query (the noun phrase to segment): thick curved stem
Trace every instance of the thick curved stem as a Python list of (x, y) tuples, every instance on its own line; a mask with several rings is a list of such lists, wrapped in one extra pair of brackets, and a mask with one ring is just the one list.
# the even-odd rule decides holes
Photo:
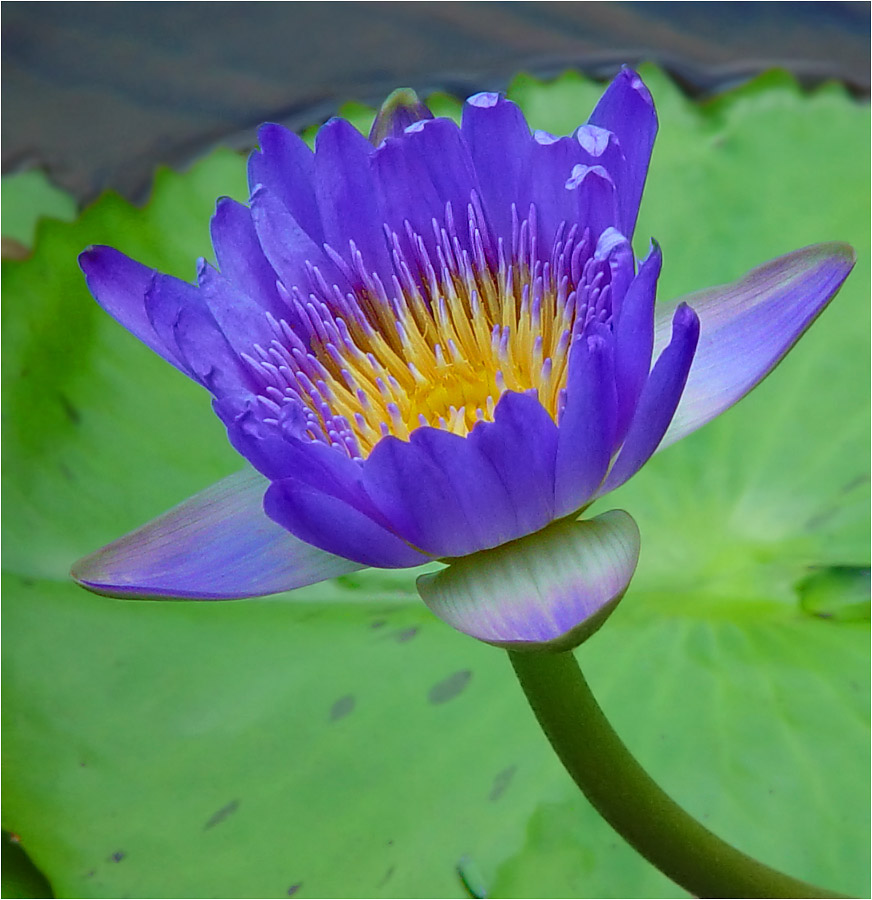
[(518, 652), (509, 650), (509, 657), (538, 721), (566, 769), (594, 807), (625, 840), (667, 876), (699, 898), (825, 898), (846, 896), (819, 888), (769, 868), (727, 844), (686, 813), (647, 775), (614, 731), (591, 692), (572, 653)]

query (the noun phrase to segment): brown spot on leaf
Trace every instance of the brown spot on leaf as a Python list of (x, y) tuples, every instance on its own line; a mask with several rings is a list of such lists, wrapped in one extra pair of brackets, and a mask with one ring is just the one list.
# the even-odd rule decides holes
[(237, 810), (239, 806), (239, 800), (234, 799), (215, 812), (204, 825), (204, 830), (207, 830), (223, 822), (226, 818)]
[(498, 800), (508, 787), (511, 782), (517, 768), (514, 764), (505, 769), (501, 770), (494, 778), (491, 790), (488, 799), (493, 802)]
[(377, 887), (381, 887), (389, 881), (393, 874), (395, 870), (395, 866), (393, 865), (389, 867), (379, 883), (378, 883)]
[(335, 701), (331, 708), (329, 715), (330, 721), (337, 721), (349, 715), (354, 710), (356, 703), (354, 696), (349, 694), (341, 697)]
[(469, 670), (460, 670), (452, 674), (432, 687), (428, 693), (428, 699), (431, 704), (440, 704), (448, 701), (458, 696), (467, 687), (473, 673)]
[(63, 410), (70, 422), (74, 425), (78, 425), (81, 421), (81, 415), (79, 411), (72, 403), (66, 395), (61, 392), (58, 392), (58, 399)]

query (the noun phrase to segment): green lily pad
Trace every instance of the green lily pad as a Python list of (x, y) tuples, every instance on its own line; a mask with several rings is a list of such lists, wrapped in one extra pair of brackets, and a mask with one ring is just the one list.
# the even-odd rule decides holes
[[(243, 158), (221, 150), (180, 175), (161, 171), (145, 210), (106, 195), (72, 224), (44, 221), (31, 259), (4, 263), (5, 641), (5, 821), (59, 896), (119, 897), (445, 896), (674, 897), (681, 891), (624, 845), (580, 798), (533, 722), (503, 653), (458, 635), (432, 618), (414, 594), (414, 572), (363, 572), (271, 600), (217, 604), (121, 602), (90, 595), (67, 581), (69, 563), (238, 467), (204, 394), (110, 321), (88, 297), (74, 258), (88, 243), (106, 242), (171, 273), (192, 279), (196, 255), (209, 255), (208, 218), (217, 195), (245, 196)], [(791, 874), (860, 896), (868, 891), (868, 627), (849, 616), (810, 615), (800, 599), (814, 573), (868, 566), (868, 258), (863, 257), (839, 297), (777, 371), (740, 406), (662, 454), (600, 509), (622, 505), (639, 521), (644, 541), (637, 577), (615, 615), (578, 653), (600, 702), (639, 759), (676, 799), (728, 841)], [(655, 69), (646, 70), (662, 121), (638, 232), (640, 252), (651, 234), (664, 247), (663, 298), (734, 278), (758, 262), (810, 242), (841, 239), (868, 248), (868, 109), (832, 86), (805, 96), (785, 75), (769, 75), (700, 108)], [(569, 74), (549, 86), (521, 78), (513, 89), (536, 127), (565, 132), (584, 118), (601, 87)], [(855, 602), (855, 585), (827, 584), (827, 609)]]
[(54, 185), (41, 170), (32, 170), (2, 177), (3, 214), (2, 233), (4, 238), (12, 239), (27, 248), (33, 245), (39, 220), (49, 218), (65, 221), (74, 220), (76, 213), (76, 203), (73, 197)]

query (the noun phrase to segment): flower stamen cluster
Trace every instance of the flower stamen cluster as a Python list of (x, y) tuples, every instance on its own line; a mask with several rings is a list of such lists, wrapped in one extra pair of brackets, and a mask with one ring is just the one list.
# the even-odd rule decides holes
[(310, 269), (308, 295), (296, 286), (281, 293), (296, 318), (305, 321), (313, 335), (308, 348), (285, 320), (270, 319), (276, 338), (267, 349), (258, 345), (244, 358), (266, 385), (258, 398), (264, 409), (264, 424), (282, 426), (340, 449), (356, 460), (364, 458), (387, 434), (406, 440), (414, 429), (428, 425), (465, 437), (479, 421), (493, 421), (496, 404), (504, 391), (532, 392), (556, 423), (565, 402), (568, 352), (574, 338), (594, 319), (605, 323), (610, 315), (610, 268), (595, 252), (589, 228), (560, 223), (550, 253), (542, 259), (537, 251), (536, 205), (522, 220), (513, 204), (511, 240), (492, 239), (477, 195), (473, 193), (466, 212), (470, 252), (461, 244), (450, 202), (446, 205), (444, 223), (434, 222), (430, 244), (407, 223), (402, 237), (385, 226), (386, 239), (392, 250), (393, 276), (388, 286), (366, 266), (353, 242), (346, 257), (354, 262), (353, 271), (335, 250), (329, 255), (356, 290), (344, 294), (337, 285), (329, 286), (318, 269)]

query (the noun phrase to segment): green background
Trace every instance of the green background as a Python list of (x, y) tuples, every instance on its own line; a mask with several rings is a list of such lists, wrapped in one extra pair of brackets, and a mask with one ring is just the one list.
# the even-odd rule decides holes
[[(123, 602), (91, 595), (68, 581), (70, 563), (239, 467), (203, 392), (129, 336), (91, 301), (74, 260), (88, 243), (110, 243), (148, 264), (192, 280), (197, 254), (209, 255), (208, 222), (217, 195), (245, 198), (244, 159), (220, 150), (183, 173), (157, 172), (152, 199), (143, 210), (107, 194), (71, 223), (42, 219), (33, 238), (34, 210), (68, 218), (70, 202), (39, 179), (4, 181), (4, 232), (35, 248), (27, 260), (3, 262), (5, 827), (18, 835), (5, 896), (43, 896), (22, 863), (22, 847), (61, 897), (675, 897), (684, 894), (621, 842), (579, 796), (533, 723), (504, 653), (455, 633), (432, 617), (416, 597), (413, 572), (367, 571), (268, 600), (208, 604)], [(722, 837), (790, 874), (861, 896), (868, 893), (868, 563), (869, 111), (834, 84), (804, 95), (784, 73), (770, 73), (701, 107), (688, 101), (661, 71), (643, 68), (662, 121), (637, 233), (639, 254), (654, 235), (663, 247), (662, 299), (735, 278), (768, 258), (823, 240), (850, 240), (861, 257), (844, 290), (779, 369), (733, 411), (652, 460), (642, 473), (593, 511), (622, 506), (638, 520), (644, 541), (638, 573), (618, 612), (577, 654), (603, 707), (640, 761), (673, 796)], [(534, 126), (565, 133), (585, 119), (603, 88), (570, 73), (547, 86), (520, 75), (510, 90)], [(351, 106), (346, 113), (363, 128), (373, 113)], [(437, 111), (456, 115), (456, 101), (436, 97)]]

